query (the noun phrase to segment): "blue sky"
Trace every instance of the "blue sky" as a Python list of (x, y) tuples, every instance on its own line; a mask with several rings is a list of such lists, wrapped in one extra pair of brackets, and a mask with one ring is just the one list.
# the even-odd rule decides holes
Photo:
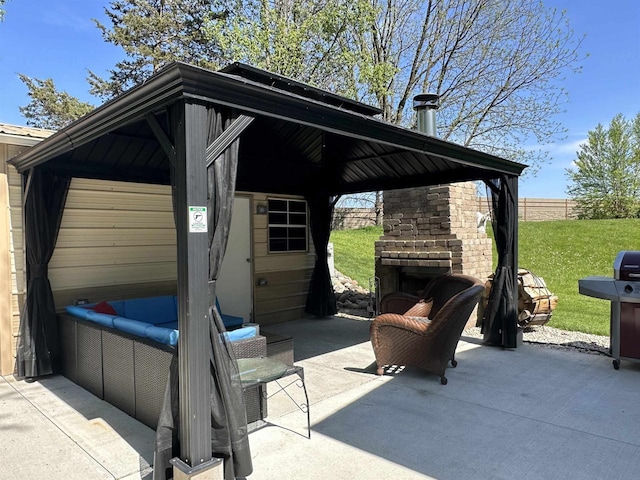
[[(568, 130), (566, 140), (544, 147), (551, 153), (551, 164), (545, 164), (535, 176), (525, 176), (520, 183), (520, 197), (566, 198), (565, 169), (570, 166), (579, 145), (599, 122), (606, 126), (617, 112), (629, 118), (640, 112), (640, 0), (610, 0), (606, 3), (594, 0), (544, 0), (548, 6), (567, 10), (571, 25), (578, 35), (586, 34), (580, 52), (590, 55), (582, 63), (583, 69), (581, 74), (568, 74), (561, 84), (569, 91), (569, 102), (558, 119)], [(28, 104), (27, 89), (18, 78), (17, 73), (37, 78), (53, 78), (57, 87), (94, 104), (100, 103), (88, 94), (86, 79), (88, 68), (101, 76), (124, 56), (120, 49), (105, 43), (91, 19), (96, 18), (106, 23), (103, 7), (108, 2), (91, 0), (7, 0), (5, 21), (0, 24), (0, 122), (21, 125), (26, 124), (17, 107)]]

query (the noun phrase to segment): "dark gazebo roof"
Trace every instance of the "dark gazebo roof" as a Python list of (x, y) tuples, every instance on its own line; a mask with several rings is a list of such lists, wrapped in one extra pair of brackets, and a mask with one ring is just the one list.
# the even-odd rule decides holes
[(243, 133), (240, 147), (237, 190), (300, 194), (311, 185), (322, 181), (327, 192), (332, 194), (362, 192), (461, 181), (497, 178), (500, 174), (519, 175), (526, 166), (388, 123), (373, 117), (377, 109), (246, 65), (234, 64), (219, 73), (180, 63), (173, 63), (160, 71), (146, 82), (98, 108), (10, 161), (21, 172), (37, 165), (79, 177), (168, 184), (170, 161), (153, 125), (169, 132), (168, 106), (179, 99), (226, 106), (257, 118)]

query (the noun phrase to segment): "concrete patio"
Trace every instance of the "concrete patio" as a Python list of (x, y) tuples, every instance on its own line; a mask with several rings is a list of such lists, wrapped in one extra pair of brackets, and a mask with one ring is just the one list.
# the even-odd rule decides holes
[[(249, 435), (255, 465), (251, 480), (326, 479), (516, 479), (637, 479), (640, 466), (640, 365), (624, 361), (619, 372), (612, 369), (611, 358), (529, 345), (510, 351), (480, 345), (478, 341), (464, 336), (457, 350), (458, 368), (448, 370), (449, 385), (441, 385), (438, 378), (408, 368), (392, 376), (376, 377), (372, 372), (373, 355), (368, 339), (368, 321), (336, 317), (325, 320), (306, 319), (267, 327), (270, 332), (294, 336), (296, 363), (303, 366), (311, 405), (312, 439), (306, 439), (306, 418), (283, 393), (269, 400), (269, 425)], [(0, 479), (150, 478), (154, 432), (58, 375), (31, 384), (4, 377), (0, 381), (0, 426), (2, 445), (0, 452)], [(296, 398), (302, 400), (302, 390), (292, 386), (287, 390)]]

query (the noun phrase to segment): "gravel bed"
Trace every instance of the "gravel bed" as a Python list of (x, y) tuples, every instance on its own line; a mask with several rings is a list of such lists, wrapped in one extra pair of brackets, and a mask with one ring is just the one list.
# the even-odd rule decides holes
[[(546, 348), (565, 349), (576, 351), (583, 353), (609, 356), (610, 337), (562, 330), (547, 326), (538, 326), (525, 329), (523, 333), (523, 342)], [(479, 327), (474, 327), (464, 331), (463, 335), (475, 338), (482, 338)]]
[[(523, 333), (523, 342), (544, 348), (548, 348), (570, 350), (583, 353), (610, 356), (609, 349), (611, 339), (607, 336), (593, 335), (580, 332), (566, 331), (547, 326), (538, 326), (525, 329)], [(358, 320), (370, 320), (365, 310), (341, 310), (338, 316)], [(479, 326), (464, 330), (463, 335), (472, 338), (482, 338)]]

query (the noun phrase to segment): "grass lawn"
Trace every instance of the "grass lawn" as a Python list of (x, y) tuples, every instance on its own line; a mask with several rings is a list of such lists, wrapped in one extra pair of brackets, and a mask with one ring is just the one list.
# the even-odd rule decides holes
[[(520, 222), (519, 227), (519, 267), (528, 269), (544, 279), (549, 289), (559, 297), (558, 305), (548, 326), (609, 336), (609, 322), (610, 302), (583, 296), (578, 293), (578, 279), (593, 275), (613, 276), (613, 261), (619, 250), (640, 250), (640, 218), (619, 220), (581, 220), (530, 222)], [(351, 277), (367, 289), (369, 280), (374, 274), (374, 243), (382, 233), (381, 227), (368, 227), (363, 229), (332, 232), (331, 239), (334, 245), (335, 266), (340, 272)], [(494, 251), (494, 267), (497, 257)]]

